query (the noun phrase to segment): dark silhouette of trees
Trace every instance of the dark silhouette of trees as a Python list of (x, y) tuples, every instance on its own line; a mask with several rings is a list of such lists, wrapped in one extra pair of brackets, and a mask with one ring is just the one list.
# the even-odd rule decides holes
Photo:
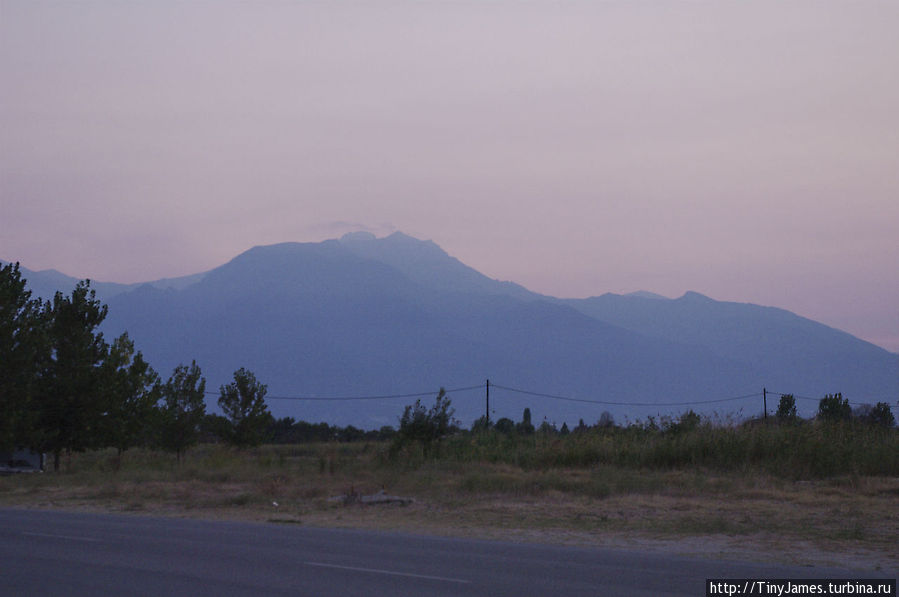
[(196, 361), (192, 361), (190, 367), (182, 364), (175, 368), (172, 375), (162, 388), (162, 399), (158, 414), (159, 430), (159, 443), (164, 449), (175, 452), (179, 463), (188, 448), (196, 444), (199, 438), (201, 424), (205, 416), (205, 395), (206, 381)]
[(776, 413), (777, 420), (784, 423), (795, 422), (797, 419), (797, 412), (795, 399), (792, 394), (785, 394), (781, 396)]
[(4, 265), (0, 270), (0, 414), (0, 450), (11, 450), (18, 446), (31, 445), (36, 423), (35, 403), (43, 368), (46, 363), (49, 353), (41, 300), (31, 298), (31, 292), (26, 289), (26, 280), (21, 277), (20, 267), (17, 263)]
[(596, 425), (601, 428), (611, 428), (615, 426), (614, 416), (608, 411), (603, 411)]
[(509, 434), (515, 431), (517, 425), (511, 419), (504, 417), (497, 420), (494, 426), (494, 428), (497, 432), (505, 434)]
[(832, 422), (841, 421), (847, 421), (851, 419), (852, 412), (848, 400), (843, 398), (841, 393), (837, 393), (833, 395), (827, 395), (819, 401), (818, 417), (822, 420)]
[(853, 414), (855, 418), (864, 423), (889, 428), (895, 424), (895, 418), (888, 403), (884, 402), (879, 402), (875, 405), (867, 404), (863, 404), (856, 408)]
[(50, 345), (50, 357), (40, 383), (39, 419), (40, 431), (38, 447), (54, 455), (54, 471), (59, 469), (60, 454), (64, 451), (80, 451), (98, 446), (100, 442), (100, 419), (104, 406), (101, 398), (102, 376), (100, 366), (108, 354), (108, 347), (97, 329), (107, 315), (107, 307), (96, 298), (96, 292), (90, 288), (90, 281), (80, 281), (69, 297), (57, 292), (52, 302), (44, 307)]
[(159, 376), (143, 358), (141, 352), (135, 350), (133, 341), (125, 333), (113, 342), (101, 367), (101, 399), (103, 410), (101, 417), (101, 443), (116, 448), (120, 456), (127, 449), (139, 443), (150, 443), (151, 439), (148, 432), (148, 422), (152, 420), (155, 408), (160, 396)]
[(522, 417), (522, 421), (516, 425), (516, 429), (518, 433), (526, 435), (533, 434), (535, 431), (534, 425), (532, 423), (532, 417), (531, 412), (529, 408), (525, 408)]
[(254, 374), (242, 367), (234, 373), (234, 382), (220, 388), (221, 393), (218, 403), (231, 425), (229, 442), (240, 447), (257, 445), (262, 442), (265, 430), (272, 418), (265, 403), (264, 398), (267, 391), (267, 386), (258, 382)]
[(421, 446), (426, 456), (438, 449), (440, 439), (456, 429), (457, 423), (453, 417), (455, 411), (451, 407), (451, 401), (446, 395), (445, 389), (441, 387), (433, 405), (429, 410), (418, 400), (412, 405), (407, 405), (400, 419), (400, 425), (394, 440), (394, 450), (398, 449), (415, 442)]

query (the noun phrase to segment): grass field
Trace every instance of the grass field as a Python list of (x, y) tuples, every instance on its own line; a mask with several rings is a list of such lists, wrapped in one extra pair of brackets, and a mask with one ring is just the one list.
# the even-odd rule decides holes
[[(32, 508), (61, 508), (223, 519), (239, 519), (288, 524), (384, 529), (516, 540), (626, 546), (730, 557), (851, 566), (884, 570), (899, 569), (899, 447), (894, 429), (877, 436), (848, 428), (781, 431), (776, 428), (643, 433), (625, 429), (581, 435), (464, 435), (447, 439), (428, 458), (415, 445), (396, 453), (389, 443), (328, 443), (261, 447), (240, 451), (220, 445), (201, 445), (191, 450), (180, 464), (172, 454), (138, 449), (127, 451), (120, 460), (113, 451), (88, 452), (64, 457), (61, 472), (0, 477), (0, 505)], [(345, 504), (333, 497), (349, 494), (373, 494), (379, 491), (415, 499), (409, 506)]]

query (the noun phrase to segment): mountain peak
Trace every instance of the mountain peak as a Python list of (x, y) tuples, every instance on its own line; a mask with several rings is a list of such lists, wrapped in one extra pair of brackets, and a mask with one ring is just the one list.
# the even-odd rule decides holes
[(339, 240), (343, 243), (361, 243), (373, 241), (377, 239), (375, 235), (367, 231), (358, 231), (354, 232), (350, 232), (343, 235)]
[(697, 292), (693, 291), (688, 291), (678, 299), (682, 301), (705, 302), (715, 302), (714, 299)]
[(671, 300), (669, 298), (659, 294), (644, 290), (640, 290), (626, 294), (623, 296), (638, 298), (642, 298), (656, 300)]

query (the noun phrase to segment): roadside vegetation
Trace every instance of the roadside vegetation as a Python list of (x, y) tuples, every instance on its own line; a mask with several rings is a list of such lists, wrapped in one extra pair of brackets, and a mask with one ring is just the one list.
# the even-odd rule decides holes
[[(451, 402), (441, 389), (432, 406), (418, 401), (398, 413), (397, 425), (370, 430), (272, 417), (265, 405), (266, 386), (243, 367), (217, 392), (224, 417), (205, 412), (206, 382), (197, 363), (177, 366), (166, 382), (155, 373), (125, 334), (108, 344), (96, 330), (106, 314), (87, 282), (49, 302), (31, 299), (14, 265), (0, 271), (0, 450), (24, 446), (53, 454), (53, 473), (0, 477), (0, 504), (27, 507), (64, 507), (208, 517), (228, 517), (289, 523), (353, 526), (600, 543), (612, 537), (728, 537), (744, 543), (748, 537), (784, 551), (792, 540), (835, 552), (858, 550), (895, 558), (895, 538), (899, 533), (899, 434), (891, 408), (886, 402), (853, 408), (839, 393), (822, 397), (815, 418), (798, 418), (793, 396), (783, 396), (773, 417), (746, 421), (710, 420), (691, 411), (674, 418), (651, 418), (619, 426), (607, 412), (595, 422), (557, 428), (546, 421), (535, 427), (527, 408), (520, 419), (479, 420), (466, 430), (454, 418)], [(414, 498), (411, 507), (347, 506), (346, 497), (382, 492)]]

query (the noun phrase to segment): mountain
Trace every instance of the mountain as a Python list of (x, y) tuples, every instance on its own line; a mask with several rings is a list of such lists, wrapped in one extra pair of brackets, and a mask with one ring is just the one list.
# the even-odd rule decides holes
[[(883, 399), (897, 395), (896, 356), (844, 333), (778, 309), (718, 302), (692, 293), (675, 300), (648, 293), (569, 300), (543, 296), (512, 283), (492, 280), (448, 255), (436, 244), (397, 233), (381, 239), (359, 233), (319, 243), (288, 243), (252, 248), (224, 265), (194, 277), (136, 285), (103, 287), (110, 314), (102, 329), (110, 337), (127, 330), (148, 359), (165, 378), (177, 364), (197, 359), (214, 391), (239, 367), (249, 367), (269, 388), (269, 405), (275, 415), (371, 427), (396, 423), (404, 405), (415, 400), (407, 394), (423, 392), (427, 404), (440, 387), (470, 389), (450, 393), (459, 418), (467, 424), (485, 412), (485, 379), (491, 379), (491, 418), (507, 416), (519, 421), (523, 408), (530, 407), (536, 421), (576, 424), (579, 418), (594, 422), (607, 409), (620, 421), (662, 413), (676, 414), (691, 408), (753, 417), (761, 410), (761, 396), (725, 403), (668, 406), (663, 403), (709, 400), (762, 392), (761, 387), (815, 397), (841, 390), (851, 400)], [(76, 281), (45, 272), (24, 272), (39, 295), (56, 283), (69, 292)], [(385, 397), (365, 400), (293, 400), (285, 398)], [(572, 399), (560, 400), (534, 394), (549, 394)]]
[[(20, 265), (20, 270), (34, 296), (50, 300), (58, 290), (67, 294), (79, 283), (80, 279), (64, 274), (54, 269), (36, 271), (30, 270)], [(98, 298), (105, 302), (114, 296), (130, 291), (145, 285), (162, 289), (181, 289), (193, 284), (201, 279), (206, 273), (201, 273), (181, 277), (160, 279), (155, 281), (129, 284), (123, 284), (111, 282), (100, 282), (91, 280), (91, 288), (96, 291)], [(0, 267), (10, 262), (0, 260)]]
[(782, 309), (741, 303), (717, 301), (695, 292), (689, 292), (676, 300), (644, 293), (625, 295), (607, 294), (586, 299), (569, 299), (562, 302), (593, 318), (651, 337), (707, 348), (719, 357), (740, 361), (755, 378), (763, 380), (769, 389), (820, 398), (826, 393), (841, 392), (858, 400), (893, 402), (899, 385), (899, 358), (888, 351), (843, 332)]

